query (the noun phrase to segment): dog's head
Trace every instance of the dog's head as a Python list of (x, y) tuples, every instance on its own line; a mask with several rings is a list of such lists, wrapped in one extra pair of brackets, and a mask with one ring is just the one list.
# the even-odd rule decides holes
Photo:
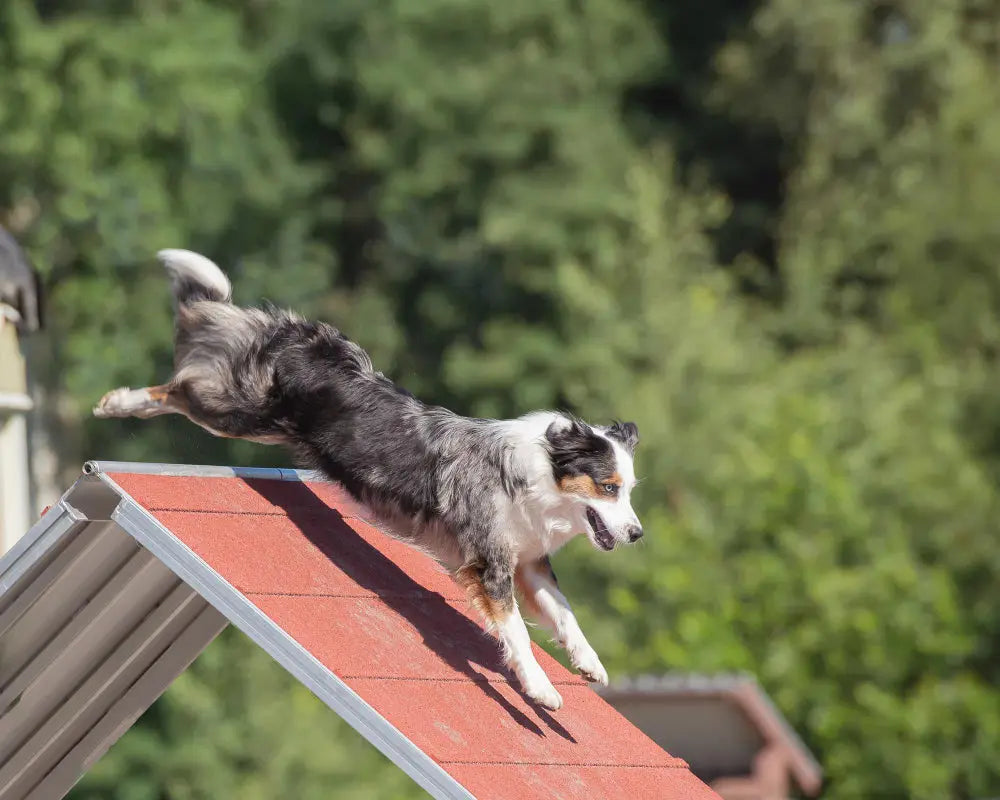
[(584, 526), (592, 543), (601, 550), (610, 551), (618, 544), (637, 541), (643, 534), (640, 523), (631, 505), (630, 494), (636, 483), (633, 459), (638, 440), (638, 429), (634, 423), (616, 423), (609, 427), (594, 427), (575, 419), (561, 418), (549, 424), (545, 437), (557, 489), (572, 501), (576, 518), (573, 522)]

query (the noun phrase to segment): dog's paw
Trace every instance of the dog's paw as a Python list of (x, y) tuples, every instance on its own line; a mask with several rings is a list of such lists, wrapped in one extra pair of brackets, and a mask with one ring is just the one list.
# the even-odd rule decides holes
[(537, 666), (533, 669), (518, 670), (518, 677), (525, 695), (538, 704), (550, 710), (558, 710), (563, 704), (562, 698), (542, 669)]
[(542, 706), (550, 710), (555, 711), (562, 707), (563, 701), (561, 696), (551, 683), (547, 682), (546, 686), (525, 686), (525, 693), (530, 699)]
[(608, 686), (608, 675), (598, 656), (594, 650), (588, 646), (587, 648), (574, 651), (571, 655), (571, 664), (587, 681), (604, 686)]
[(93, 410), (93, 416), (100, 418), (112, 418), (121, 415), (125, 408), (125, 401), (130, 394), (131, 390), (127, 387), (122, 387), (107, 392)]

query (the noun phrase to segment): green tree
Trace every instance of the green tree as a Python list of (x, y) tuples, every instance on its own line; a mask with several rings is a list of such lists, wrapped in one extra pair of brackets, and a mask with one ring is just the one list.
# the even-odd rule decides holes
[[(510, 350), (524, 353), (528, 369), (486, 410), (496, 415), (560, 400), (552, 385), (537, 388), (532, 356), (558, 313), (559, 298), (551, 278), (552, 264), (573, 254), (586, 259), (623, 225), (628, 202), (623, 176), (636, 149), (618, 112), (628, 87), (661, 58), (661, 48), (641, 9), (629, 3), (600, 0), (542, 5), (524, 0), (502, 4), (445, 0), (417, 3), (398, 0), (388, 3), (306, 4), (297, 25), (282, 33), (287, 49), (276, 74), (277, 96), (291, 99), (290, 118), (297, 114), (299, 152), (334, 166), (332, 193), (339, 211), (328, 242), (342, 254), (349, 296), (329, 311), (391, 371), (416, 392), (462, 407), (464, 387), (441, 379), (440, 361), (455, 347), (481, 346), (487, 320), (509, 319)], [(332, 156), (320, 144), (336, 143)]]
[[(60, 444), (69, 481), (85, 457), (218, 462), (284, 459), (279, 453), (195, 436), (173, 421), (149, 427), (126, 423), (110, 438), (107, 427), (86, 421), (89, 408), (108, 387), (158, 382), (169, 374), (171, 321), (166, 281), (150, 256), (161, 246), (187, 246), (211, 252), (232, 269), (239, 298), (255, 302), (262, 296), (309, 309), (329, 286), (337, 268), (332, 252), (310, 236), (310, 201), (323, 173), (295, 159), (269, 103), (266, 78), (269, 62), (245, 42), (242, 16), (212, 3), (145, 4), (144, 13), (132, 13), (105, 3), (78, 4), (71, 12), (14, 0), (0, 8), (0, 217), (22, 235), (48, 286), (47, 338), (36, 344), (33, 363), (52, 403), (47, 423)], [(231, 633), (219, 640), (76, 789), (73, 796), (107, 798), (326, 797), (335, 785), (344, 797), (420, 797), (415, 785), (246, 640)]]
[[(1000, 623), (993, 601), (1000, 564), (991, 530), (998, 500), (989, 472), (968, 449), (962, 430), (961, 366), (908, 361), (864, 326), (845, 327), (836, 346), (808, 348), (790, 356), (714, 267), (706, 231), (713, 221), (711, 197), (698, 202), (645, 166), (635, 171), (635, 229), (609, 252), (606, 271), (614, 283), (585, 283), (575, 268), (561, 270), (564, 330), (589, 330), (609, 348), (567, 336), (561, 385), (578, 387), (577, 405), (595, 415), (625, 414), (640, 426), (639, 470), (645, 481), (636, 492), (647, 532), (641, 548), (601, 557), (579, 542), (555, 561), (568, 595), (583, 600), (582, 620), (611, 671), (749, 670), (757, 675), (817, 752), (828, 771), (827, 796), (973, 797), (990, 795), (1000, 784), (1000, 771), (991, 755), (999, 746), (996, 632)], [(459, 371), (483, 377), (493, 362), (481, 360), (478, 374), (467, 364)]]
[(758, 11), (748, 35), (729, 44), (720, 52), (715, 102), (743, 118), (772, 127), (788, 143), (787, 196), (774, 234), (788, 328), (799, 338), (829, 335), (830, 321), (862, 317), (876, 325), (883, 334), (908, 331), (924, 345), (930, 340), (944, 347), (950, 357), (994, 358), (999, 334), (995, 224), (998, 198), (992, 179), (1000, 157), (995, 131), (1000, 123), (995, 55), (1000, 14), (991, 5), (975, 2), (897, 4), (836, 2), (808, 9), (788, 0), (772, 0)]
[[(24, 242), (48, 285), (48, 336), (33, 363), (59, 402), (50, 424), (75, 439), (79, 451), (111, 455), (105, 435), (93, 423), (81, 431), (79, 419), (105, 390), (121, 384), (154, 384), (169, 373), (171, 313), (162, 272), (152, 264), (152, 254), (161, 247), (185, 245), (209, 251), (233, 265), (239, 297), (262, 297), (309, 307), (311, 298), (328, 287), (333, 273), (332, 254), (308, 236), (308, 198), (318, 176), (312, 168), (295, 161), (268, 104), (264, 83), (267, 64), (243, 44), (241, 17), (207, 2), (186, 2), (158, 12), (131, 15), (99, 10), (40, 15), (31, 3), (15, 0), (0, 8), (0, 67), (5, 77), (0, 90), (0, 210), (11, 229), (25, 231)], [(131, 457), (174, 449), (176, 456), (194, 457), (161, 434), (149, 429), (133, 446), (119, 441), (114, 454)], [(226, 454), (227, 444), (208, 448), (212, 454)], [(282, 263), (280, 273), (267, 267)]]
[[(210, 439), (181, 420), (115, 424), (82, 422), (92, 402), (113, 385), (157, 381), (169, 372), (170, 316), (165, 282), (149, 256), (162, 245), (209, 251), (232, 273), (239, 301), (268, 297), (339, 324), (407, 387), (465, 413), (500, 415), (560, 405), (595, 420), (634, 417), (641, 429), (639, 505), (648, 533), (641, 547), (602, 557), (578, 541), (555, 559), (560, 578), (611, 672), (744, 669), (754, 671), (824, 762), (828, 797), (974, 798), (1000, 793), (1000, 690), (995, 536), (1000, 420), (995, 401), (999, 274), (993, 259), (997, 151), (996, 9), (982, 2), (860, 3), (644, 3), (622, 0), (500, 5), (480, 0), (251, 4), (208, 0), (62, 3), (13, 0), (0, 8), (0, 222), (20, 232), (50, 286), (49, 337), (36, 355), (71, 471), (83, 457), (271, 464), (285, 459), (277, 450)], [(334, 784), (360, 796), (395, 796), (412, 786), (237, 634), (220, 640), (77, 789), (78, 796), (120, 798), (317, 795)], [(195, 748), (189, 731), (207, 731)]]

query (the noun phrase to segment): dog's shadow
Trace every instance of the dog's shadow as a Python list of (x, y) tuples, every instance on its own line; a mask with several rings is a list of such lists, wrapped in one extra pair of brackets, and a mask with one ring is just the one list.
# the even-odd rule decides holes
[[(546, 734), (536, 723), (499, 693), (473, 665), (501, 674), (514, 686), (518, 685), (516, 679), (503, 663), (495, 642), (483, 647), (486, 635), (483, 629), (453, 607), (438, 593), (430, 591), (414, 580), (392, 561), (353, 530), (337, 510), (329, 507), (305, 485), (292, 482), (249, 481), (252, 488), (271, 503), (284, 509), (288, 517), (318, 549), (361, 587), (378, 595), (381, 601), (407, 620), (422, 636), (425, 644), (453, 669), (466, 677), (501, 707), (521, 726), (540, 737)], [(541, 706), (525, 698), (542, 722), (553, 732), (575, 744), (575, 738)], [(461, 654), (447, 644), (446, 638), (470, 644)], [(384, 590), (385, 586), (393, 586), (391, 593)]]

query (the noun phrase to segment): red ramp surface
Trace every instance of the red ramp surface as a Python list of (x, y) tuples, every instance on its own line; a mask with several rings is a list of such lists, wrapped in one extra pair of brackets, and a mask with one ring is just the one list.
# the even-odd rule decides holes
[(700, 800), (718, 797), (679, 760), (667, 754), (590, 689), (588, 685), (536, 646), (536, 657), (564, 698), (563, 709), (552, 713), (525, 700), (501, 662), (495, 640), (486, 635), (459, 588), (430, 558), (380, 533), (365, 514), (336, 484), (298, 480), (288, 471), (257, 471), (285, 477), (279, 480), (174, 473), (198, 468), (172, 467), (139, 471), (148, 465), (91, 465), (90, 483), (115, 493), (109, 517), (272, 655), (435, 796), (521, 800), (528, 797), (591, 800), (598, 798)]

